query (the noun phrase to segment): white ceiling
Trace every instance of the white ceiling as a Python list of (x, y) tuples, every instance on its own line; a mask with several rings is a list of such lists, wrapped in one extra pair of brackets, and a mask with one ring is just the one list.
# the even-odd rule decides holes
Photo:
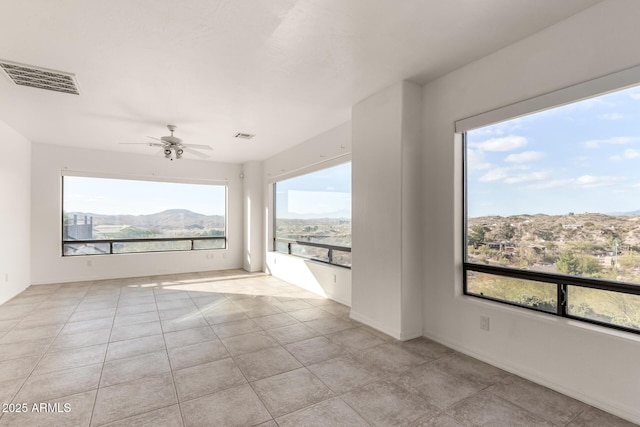
[[(168, 135), (165, 124), (177, 124), (177, 135), (187, 143), (212, 145), (212, 161), (235, 162), (264, 159), (349, 120), (352, 104), (403, 78), (424, 83), (564, 19), (598, 2), (594, 0), (159, 0), (120, 0), (98, 1), (74, 0), (2, 0), (0, 7), (0, 59), (77, 74), (81, 95), (70, 95), (13, 85), (7, 78), (0, 78), (0, 119), (34, 142), (156, 155), (156, 150), (142, 145), (119, 145), (124, 142), (149, 142), (148, 136)], [(235, 132), (256, 133), (252, 140), (233, 139)]]

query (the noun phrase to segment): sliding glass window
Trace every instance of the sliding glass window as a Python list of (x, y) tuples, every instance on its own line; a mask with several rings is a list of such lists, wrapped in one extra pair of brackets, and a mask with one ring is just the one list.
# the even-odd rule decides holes
[(142, 252), (175, 251), (206, 249), (222, 249), (226, 247), (226, 185), (217, 185), (88, 177), (63, 175), (62, 256), (91, 255)]
[(640, 87), (633, 87), (468, 131), (464, 134), (465, 154), (465, 220), (466, 240), (464, 246), (465, 294), (636, 332), (640, 332), (640, 169)]
[(274, 183), (275, 205), (274, 238), (274, 250), (281, 252), (291, 254), (345, 267), (351, 267), (351, 162), (311, 173)]

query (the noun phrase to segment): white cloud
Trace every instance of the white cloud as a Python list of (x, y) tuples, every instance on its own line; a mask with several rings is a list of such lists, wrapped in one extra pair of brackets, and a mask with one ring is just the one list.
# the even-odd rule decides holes
[(501, 168), (497, 167), (492, 169), (479, 178), (479, 182), (492, 182), (501, 181), (509, 177), (509, 168)]
[(516, 163), (524, 163), (536, 161), (542, 159), (545, 155), (545, 153), (536, 151), (525, 151), (525, 152), (513, 154), (508, 155), (504, 160), (505, 162)]
[(635, 159), (639, 157), (640, 157), (640, 150), (632, 149), (626, 149), (622, 154), (614, 155), (609, 158), (610, 160), (619, 161), (625, 159)]
[(542, 181), (548, 179), (551, 173), (544, 171), (539, 171), (537, 172), (533, 172), (529, 173), (519, 174), (507, 177), (503, 182), (510, 184), (515, 184), (529, 182)]
[(485, 159), (484, 153), (478, 150), (468, 149), (466, 155), (467, 166), (469, 171), (486, 170), (494, 166)]
[(565, 187), (584, 188), (609, 187), (617, 184), (625, 180), (627, 178), (616, 176), (600, 176), (584, 175), (577, 178), (562, 179), (556, 180), (551, 180), (530, 185), (529, 188), (534, 189), (548, 189)]
[(580, 156), (574, 159), (574, 164), (578, 167), (585, 168), (590, 166), (589, 159), (587, 156)]
[(639, 100), (640, 100), (640, 92), (632, 92), (634, 93), (630, 93), (629, 95), (632, 99)]
[(558, 180), (549, 180), (531, 185), (527, 188), (534, 189), (549, 189), (565, 187), (570, 186), (573, 180), (569, 179), (562, 179)]
[(620, 120), (624, 118), (625, 117), (623, 114), (619, 113), (605, 113), (607, 114), (602, 114), (598, 116), (599, 119), (604, 120)]
[(640, 157), (640, 150), (630, 149), (626, 149), (623, 154), (624, 158), (628, 159), (632, 159)]
[(479, 179), (480, 182), (502, 182), (508, 184), (514, 184), (544, 180), (549, 178), (550, 173), (545, 171), (523, 172), (529, 169), (529, 167), (522, 165), (506, 167), (495, 167), (491, 169), (481, 177)]
[(611, 137), (613, 138), (604, 139), (590, 140), (585, 142), (584, 145), (590, 148), (596, 148), (602, 145), (621, 145), (628, 144), (640, 141), (640, 138), (636, 137)]
[(584, 188), (591, 188), (598, 187), (611, 186), (625, 180), (625, 177), (609, 176), (600, 176), (584, 175), (579, 177), (575, 181), (578, 186)]
[(468, 144), (471, 147), (482, 151), (499, 152), (511, 151), (522, 147), (527, 144), (527, 140), (525, 137), (513, 135), (499, 138), (493, 138), (480, 142)]

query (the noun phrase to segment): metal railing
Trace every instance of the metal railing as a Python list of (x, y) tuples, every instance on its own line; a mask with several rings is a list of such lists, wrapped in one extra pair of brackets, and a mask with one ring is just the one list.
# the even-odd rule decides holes
[[(65, 246), (72, 245), (102, 245), (109, 244), (109, 252), (104, 251), (102, 254), (126, 253), (139, 253), (150, 252), (173, 251), (199, 250), (210, 249), (226, 249), (226, 236), (209, 236), (205, 237), (182, 237), (160, 238), (142, 238), (120, 239), (84, 239), (62, 240), (62, 252), (63, 256), (99, 255), (95, 253), (89, 254), (65, 254)], [(153, 250), (141, 251), (122, 251), (114, 252), (114, 245), (132, 243), (152, 243), (177, 242), (180, 241), (190, 242), (190, 249), (170, 249), (154, 251)], [(195, 248), (195, 241), (213, 241), (215, 240), (223, 240), (223, 246), (219, 248)]]
[[(278, 252), (282, 252), (277, 249), (277, 243), (287, 243), (287, 249), (286, 253), (289, 255), (298, 256), (327, 264), (350, 269), (351, 265), (342, 264), (335, 262), (334, 251), (351, 253), (351, 248), (349, 247), (337, 245), (327, 244), (302, 240), (279, 238), (275, 237), (274, 239), (274, 249)], [(292, 251), (293, 245), (306, 246), (327, 249), (327, 260), (312, 256), (306, 256)]]
[[(476, 263), (463, 262), (463, 293), (466, 295), (533, 310), (571, 319), (578, 320), (611, 328), (639, 334), (640, 330), (635, 328), (576, 315), (569, 314), (569, 302), (568, 286), (579, 287), (631, 295), (640, 296), (640, 285), (629, 283), (594, 278), (551, 273)], [(556, 286), (556, 309), (554, 313), (534, 307), (520, 304), (510, 300), (474, 293), (468, 290), (468, 272), (474, 272), (535, 282), (549, 283)]]

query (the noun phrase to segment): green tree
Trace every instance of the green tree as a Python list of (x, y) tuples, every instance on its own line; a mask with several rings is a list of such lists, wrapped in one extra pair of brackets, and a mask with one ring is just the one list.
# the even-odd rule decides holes
[(472, 226), (469, 232), (467, 238), (467, 245), (473, 245), (474, 248), (477, 249), (479, 245), (483, 243), (486, 235), (486, 231), (484, 227), (480, 225)]
[(540, 229), (534, 231), (534, 235), (535, 235), (545, 241), (554, 241), (555, 239), (555, 235), (553, 230), (551, 229)]
[(579, 275), (579, 261), (572, 251), (562, 251), (559, 256), (556, 262), (556, 270), (560, 273), (570, 275)]
[(515, 235), (516, 230), (511, 224), (507, 223), (503, 223), (500, 227), (496, 233), (496, 238), (500, 240), (511, 240)]
[(600, 261), (596, 258), (590, 255), (578, 255), (579, 264), (579, 268), (581, 275), (586, 276), (597, 277), (601, 271), (601, 265)]
[(601, 271), (601, 265), (598, 259), (592, 256), (581, 254), (577, 255), (570, 251), (564, 251), (561, 252), (556, 263), (556, 270), (560, 273), (577, 276), (584, 276), (597, 277)]

